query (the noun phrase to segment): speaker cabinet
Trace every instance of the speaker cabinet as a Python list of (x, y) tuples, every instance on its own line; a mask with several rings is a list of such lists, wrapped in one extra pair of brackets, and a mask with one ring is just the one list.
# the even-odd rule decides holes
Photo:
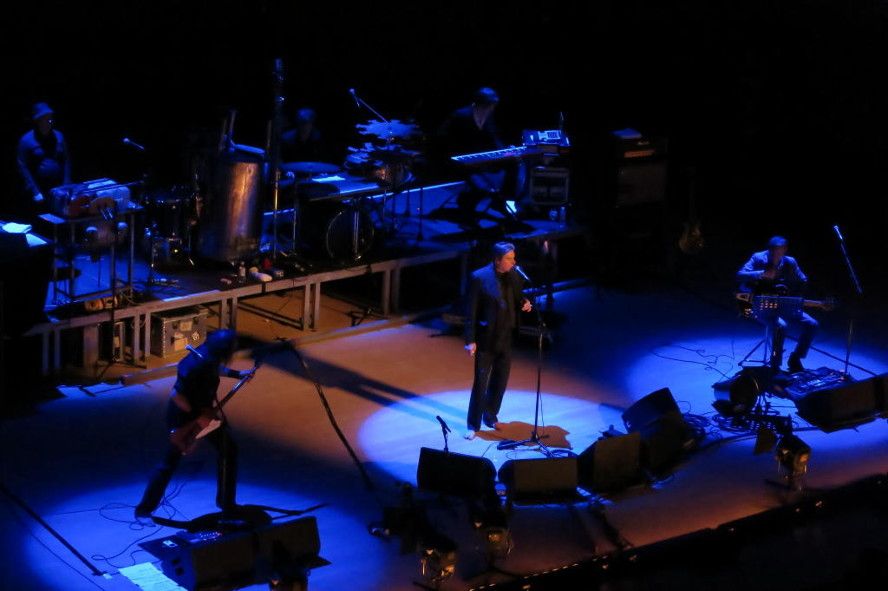
[[(872, 420), (876, 415), (884, 409), (884, 391), (885, 375), (864, 380), (844, 383), (834, 387), (810, 391), (794, 399), (798, 415), (813, 425), (826, 432), (830, 432)], [(878, 409), (879, 404), (883, 409)]]
[(654, 472), (661, 472), (679, 459), (683, 452), (693, 446), (694, 442), (691, 431), (684, 419), (669, 388), (663, 388), (643, 397), (621, 415), (628, 432), (639, 432), (642, 442), (642, 466)]
[(494, 491), (495, 467), (489, 459), (422, 447), (417, 470), (417, 483), (419, 488), (450, 495), (474, 498), (485, 497)]
[(305, 570), (330, 564), (319, 556), (320, 542), (316, 519), (310, 516), (287, 522), (265, 526), (257, 530), (226, 534), (222, 536), (201, 538), (202, 534), (191, 534), (188, 538), (172, 537), (163, 543), (161, 568), (165, 575), (187, 589), (239, 588), (247, 585), (266, 581), (270, 573), (289, 572), (300, 569)]
[(169, 553), (163, 559), (161, 567), (165, 575), (186, 589), (192, 590), (233, 585), (252, 579), (255, 556), (251, 534), (246, 532), (226, 535), (218, 538), (190, 543), (173, 543)]
[(576, 488), (578, 483), (577, 457), (566, 457), (564, 458), (550, 458), (515, 460), (508, 460), (501, 467), (499, 471), (499, 480), (504, 483), (511, 499), (516, 500), (543, 500), (577, 496)]
[(583, 451), (578, 458), (578, 482), (583, 488), (597, 492), (611, 492), (623, 489), (643, 481), (644, 475), (641, 465), (642, 440), (639, 431), (628, 434), (602, 438)]

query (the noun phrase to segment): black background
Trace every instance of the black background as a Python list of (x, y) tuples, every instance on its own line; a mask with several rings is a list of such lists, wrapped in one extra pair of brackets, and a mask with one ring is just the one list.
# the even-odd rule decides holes
[[(203, 2), (53, 2), (10, 6), (3, 18), (2, 51), (5, 107), (0, 112), (0, 161), (11, 192), (15, 187), (12, 165), (16, 140), (30, 125), (30, 104), (45, 99), (56, 109), (57, 128), (65, 132), (71, 146), (75, 180), (98, 177), (131, 178), (147, 167), (167, 182), (185, 182), (182, 158), (196, 129), (218, 130), (227, 108), (238, 109), (237, 141), (262, 146), (272, 102), (272, 67), (275, 56), (285, 60), (287, 112), (306, 104), (318, 110), (320, 126), (341, 150), (360, 141), (352, 129), (371, 115), (357, 109), (347, 91), (351, 87), (388, 117), (417, 120), (429, 132), (451, 110), (466, 103), (479, 84), (495, 86), (502, 98), (499, 115), (514, 142), (521, 128), (554, 128), (562, 111), (574, 146), (574, 199), (596, 200), (594, 176), (602, 138), (611, 130), (628, 126), (669, 138), (672, 170), (693, 164), (699, 169), (698, 210), (711, 228), (742, 222), (757, 239), (778, 231), (808, 240), (831, 240), (830, 227), (839, 222), (856, 241), (858, 251), (885, 253), (880, 239), (885, 221), (885, 106), (886, 8), (878, 2), (735, 2), (611, 0), (600, 2), (439, 2), (391, 3)], [(126, 135), (151, 148), (148, 161), (119, 142)]]

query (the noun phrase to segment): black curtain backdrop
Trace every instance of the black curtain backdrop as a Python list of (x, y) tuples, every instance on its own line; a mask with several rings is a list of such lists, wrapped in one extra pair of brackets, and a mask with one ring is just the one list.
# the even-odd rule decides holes
[[(357, 109), (347, 91), (351, 88), (389, 117), (415, 120), (431, 132), (451, 109), (466, 103), (478, 85), (493, 85), (503, 96), (499, 115), (511, 141), (518, 141), (520, 128), (554, 128), (562, 111), (574, 146), (575, 198), (594, 199), (596, 163), (607, 131), (627, 126), (669, 137), (672, 165), (697, 164), (701, 178), (698, 207), (705, 219), (734, 220), (739, 213), (768, 210), (762, 236), (777, 228), (820, 236), (834, 223), (844, 223), (858, 235), (877, 237), (886, 219), (885, 192), (886, 7), (880, 2), (745, 2), (610, 0), (599, 2), (445, 2), (381, 3), (234, 1), (199, 0), (174, 2), (27, 2), (6, 7), (0, 38), (4, 108), (0, 112), (0, 164), (9, 192), (15, 190), (13, 159), (16, 140), (30, 125), (30, 104), (45, 99), (57, 110), (57, 126), (69, 137), (76, 180), (107, 176), (129, 181), (148, 167), (163, 182), (186, 182), (183, 157), (203, 129), (212, 137), (229, 107), (238, 109), (237, 141), (262, 146), (272, 102), (272, 66), (275, 56), (285, 60), (287, 113), (307, 104), (318, 110), (321, 129), (341, 148), (359, 143), (353, 127), (371, 116)], [(144, 157), (119, 142), (126, 135), (150, 148)]]

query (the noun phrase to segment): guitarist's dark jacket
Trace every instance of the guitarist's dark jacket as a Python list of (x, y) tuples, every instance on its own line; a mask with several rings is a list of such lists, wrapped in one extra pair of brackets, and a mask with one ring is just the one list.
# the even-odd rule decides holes
[(765, 250), (753, 254), (737, 273), (737, 280), (740, 284), (740, 291), (762, 293), (775, 293), (779, 291), (785, 291), (787, 295), (799, 295), (803, 292), (808, 280), (806, 275), (802, 271), (794, 257), (784, 255), (778, 267), (775, 279), (765, 281), (762, 276), (769, 266), (769, 252)]
[[(176, 417), (170, 417), (171, 422), (182, 423), (192, 420), (202, 413), (201, 411), (212, 407), (217, 394), (217, 390), (220, 382), (220, 374), (238, 378), (239, 372), (222, 367), (220, 360), (203, 345), (196, 350), (202, 355), (192, 352), (179, 362), (177, 372), (177, 380), (174, 386), (174, 390), (188, 401), (192, 409), (190, 413), (178, 412)], [(179, 408), (174, 404), (169, 405), (174, 411)]]

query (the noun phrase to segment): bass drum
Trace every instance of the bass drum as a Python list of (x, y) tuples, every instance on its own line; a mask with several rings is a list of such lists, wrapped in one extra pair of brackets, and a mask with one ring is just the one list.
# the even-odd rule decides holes
[(300, 202), (299, 227), (299, 236), (302, 249), (310, 256), (325, 258), (341, 263), (349, 263), (361, 260), (371, 248), (374, 240), (374, 229), (371, 217), (357, 202), (343, 202), (327, 199), (314, 201), (305, 201)]

